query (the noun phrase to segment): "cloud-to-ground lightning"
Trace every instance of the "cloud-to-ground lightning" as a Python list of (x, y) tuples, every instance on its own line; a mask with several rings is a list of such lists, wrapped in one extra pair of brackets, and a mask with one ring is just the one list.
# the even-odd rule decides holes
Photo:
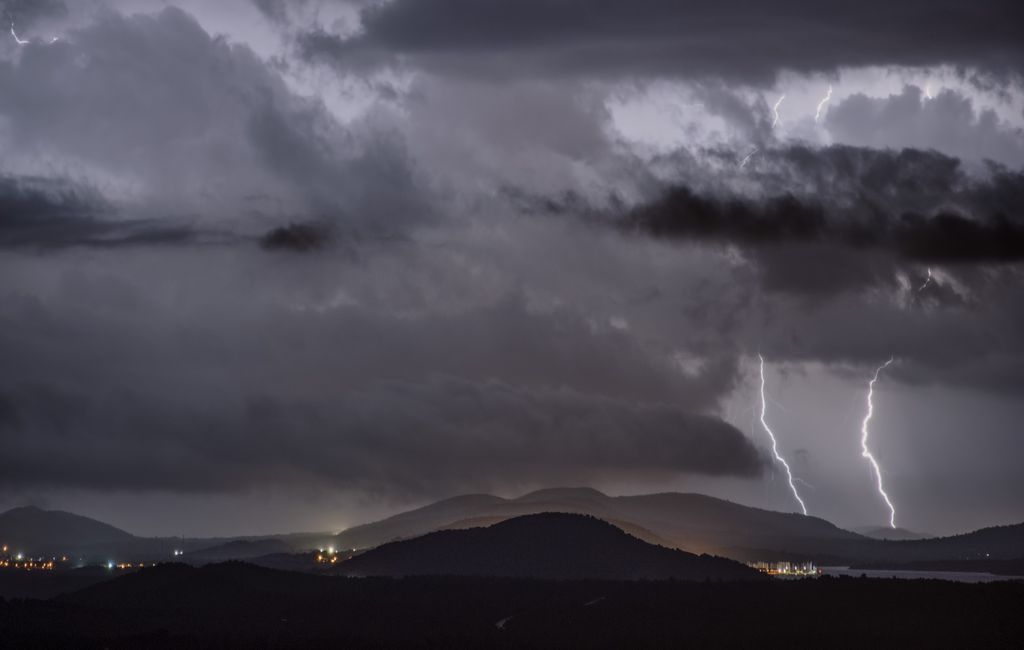
[(828, 87), (827, 93), (818, 104), (816, 109), (815, 118), (814, 118), (817, 123), (820, 119), (821, 113), (824, 107), (830, 100), (833, 92), (833, 88), (831, 84)]
[(22, 40), (16, 33), (14, 24), (12, 21), (10, 29), (10, 32), (13, 37), (18, 45), (25, 45), (30, 42), (27, 40)]
[(773, 113), (773, 118), (772, 125), (773, 129), (779, 123), (780, 119), (779, 113), (778, 111), (779, 107), (787, 95), (783, 94), (780, 97), (774, 105), (772, 109)]
[(803, 514), (807, 516), (807, 510), (804, 502), (798, 493), (790, 467), (786, 461), (779, 453), (777, 447), (777, 441), (773, 432), (766, 421), (766, 409), (767, 401), (765, 391), (765, 385), (764, 362), (763, 356), (759, 354), (760, 366), (760, 394), (761, 402), (760, 421), (762, 426), (769, 436), (771, 442), (772, 450), (775, 460), (782, 465), (786, 473), (788, 484), (792, 492), (794, 497), (799, 504)]
[(877, 483), (877, 489), (890, 510), (890, 527), (895, 529), (895, 508), (884, 488), (880, 466), (868, 447), (869, 431), (868, 426), (873, 414), (873, 390), (881, 372), (895, 360), (891, 357), (886, 363), (877, 368), (872, 379), (869, 383), (867, 398), (867, 411), (861, 427), (862, 439), (861, 437), (862, 456), (868, 460), (873, 470)]

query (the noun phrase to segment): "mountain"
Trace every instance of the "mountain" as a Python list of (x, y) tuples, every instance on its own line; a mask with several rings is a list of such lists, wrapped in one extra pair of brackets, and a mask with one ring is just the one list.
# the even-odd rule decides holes
[(798, 552), (814, 549), (824, 540), (864, 540), (862, 536), (839, 528), (822, 519), (753, 508), (698, 494), (667, 493), (637, 496), (611, 497), (591, 488), (560, 488), (533, 492), (515, 499), (508, 499), (487, 495), (475, 495), (450, 499), (375, 522), (346, 530), (338, 535), (336, 545), (342, 548), (367, 548), (397, 539), (413, 537), (444, 528), (464, 528), (479, 523), (493, 523), (514, 517), (545, 512), (559, 512), (591, 515), (605, 520), (646, 541), (696, 553), (743, 555), (742, 550), (749, 548), (791, 548)]
[[(491, 525), (514, 517), (545, 512), (577, 513), (598, 517), (647, 542), (699, 554), (706, 553), (742, 561), (765, 560), (814, 561), (823, 565), (846, 565), (870, 563), (973, 559), (1011, 559), (1019, 557), (1024, 546), (1024, 524), (988, 528), (950, 537), (914, 539), (909, 531), (894, 531), (905, 540), (878, 539), (839, 528), (820, 518), (754, 508), (699, 494), (675, 493), (611, 497), (591, 488), (561, 488), (536, 491), (511, 500), (484, 494), (450, 499), (341, 532), (335, 540), (339, 548), (369, 548), (396, 539), (415, 537), (439, 530)], [(869, 530), (880, 536), (894, 534)]]
[(373, 523), (356, 526), (345, 530), (336, 537), (336, 547), (341, 548), (359, 549), (377, 546), (385, 542), (418, 536), (454, 522), (484, 513), (505, 502), (502, 498), (489, 495), (465, 495), (444, 500)]
[(959, 535), (927, 539), (885, 542), (867, 554), (876, 557), (878, 561), (916, 562), (946, 560), (1013, 560), (1021, 557), (1024, 547), (1024, 523), (1012, 525), (990, 527)]
[(292, 546), (280, 539), (270, 538), (266, 539), (246, 540), (236, 540), (186, 553), (182, 559), (187, 562), (222, 562), (228, 560), (246, 560), (274, 554), (286, 554), (295, 552)]
[(933, 535), (919, 533), (902, 528), (880, 527), (877, 526), (873, 527), (864, 527), (855, 529), (855, 532), (870, 538), (874, 539), (898, 541), (911, 540), (927, 539), (936, 537)]
[(176, 557), (175, 550), (187, 550), (186, 558), (190, 561), (205, 562), (255, 558), (262, 555), (300, 552), (328, 546), (334, 543), (334, 533), (295, 533), (254, 537), (208, 538), (140, 537), (105, 523), (68, 512), (44, 510), (30, 506), (15, 508), (0, 514), (0, 545), (6, 544), (13, 553), (22, 552), (29, 556), (67, 555), (75, 559), (76, 563), (94, 563), (105, 564), (109, 561), (151, 562), (168, 560)]
[(760, 580), (763, 575), (735, 561), (709, 556), (699, 556), (650, 544), (629, 535), (609, 523), (590, 516), (561, 513), (545, 513), (512, 518), (485, 528), (439, 531), (409, 540), (388, 543), (341, 563), (337, 570), (345, 576), (380, 576), (445, 575), (553, 579), (589, 579), (622, 580), (650, 579), (715, 580)]
[(11, 550), (43, 555), (61, 551), (67, 548), (132, 542), (135, 538), (130, 533), (96, 520), (63, 511), (51, 511), (29, 506), (16, 508), (0, 514), (0, 543), (7, 545)]

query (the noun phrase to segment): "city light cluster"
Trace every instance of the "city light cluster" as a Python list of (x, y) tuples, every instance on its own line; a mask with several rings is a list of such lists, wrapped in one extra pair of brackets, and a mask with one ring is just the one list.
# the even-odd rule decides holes
[(61, 566), (68, 562), (67, 556), (44, 558), (46, 557), (27, 557), (22, 553), (10, 554), (8, 545), (3, 545), (0, 551), (0, 568), (6, 569), (31, 571), (36, 570), (52, 570)]
[(761, 561), (748, 563), (748, 566), (768, 575), (776, 577), (789, 578), (816, 577), (821, 575), (821, 571), (813, 562), (806, 562), (798, 563), (785, 561), (773, 562), (768, 562)]

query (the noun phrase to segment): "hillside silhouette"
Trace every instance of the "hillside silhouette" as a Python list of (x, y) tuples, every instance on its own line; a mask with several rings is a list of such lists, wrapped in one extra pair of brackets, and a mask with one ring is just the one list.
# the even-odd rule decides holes
[[(628, 534), (649, 543), (692, 553), (716, 555), (740, 561), (767, 560), (814, 561), (822, 565), (854, 565), (978, 559), (1007, 560), (1019, 558), (1024, 547), (1024, 524), (991, 527), (959, 535), (926, 539), (881, 540), (844, 530), (820, 518), (754, 508), (699, 494), (666, 493), (612, 498), (590, 488), (543, 489), (511, 500), (491, 495), (469, 495), (449, 499), (346, 530), (340, 533), (302, 533), (224, 538), (139, 537), (102, 522), (66, 512), (42, 510), (34, 507), (17, 508), (0, 514), (0, 543), (8, 544), (13, 551), (33, 556), (67, 555), (88, 564), (106, 564), (108, 560), (151, 563), (171, 560), (204, 563), (236, 559), (251, 560), (258, 564), (297, 568), (310, 563), (286, 556), (326, 547), (365, 550), (393, 541), (418, 537), (432, 532), (486, 527), (520, 516), (550, 512), (588, 515), (607, 521)], [(184, 557), (173, 554), (178, 549), (186, 550)]]
[(628, 532), (653, 543), (671, 546), (694, 553), (711, 553), (725, 555), (734, 549), (802, 547), (825, 540), (863, 540), (862, 536), (839, 528), (823, 519), (754, 508), (699, 494), (666, 493), (636, 496), (611, 497), (591, 488), (556, 488), (533, 492), (512, 500), (489, 495), (469, 495), (445, 500), (379, 521), (347, 529), (337, 536), (337, 546), (344, 548), (367, 548), (398, 539), (413, 537), (444, 528), (461, 528), (480, 522), (492, 523), (513, 517), (544, 512), (560, 512), (590, 515), (614, 523)]
[(699, 554), (706, 553), (743, 561), (762, 560), (812, 560), (822, 564), (844, 564), (978, 558), (1017, 559), (1024, 544), (1024, 524), (992, 527), (956, 536), (908, 540), (880, 540), (846, 530), (818, 517), (759, 509), (700, 494), (673, 493), (612, 497), (590, 488), (543, 489), (511, 500), (484, 494), (457, 497), (343, 531), (336, 537), (336, 545), (343, 548), (368, 548), (394, 540), (420, 536), (433, 531), (495, 524), (513, 517), (544, 512), (559, 512), (589, 515), (603, 519), (648, 542)]
[(343, 575), (364, 576), (449, 575), (557, 579), (599, 579), (622, 580), (648, 579), (717, 580), (756, 580), (764, 578), (760, 573), (734, 561), (710, 556), (699, 556), (650, 544), (629, 535), (609, 523), (590, 516), (560, 513), (544, 513), (513, 518), (486, 528), (440, 531), (409, 540), (389, 543), (355, 557), (337, 566)]
[(942, 582), (830, 578), (797, 581), (711, 582), (667, 581), (553, 581), (470, 577), (348, 578), (277, 571), (234, 562), (196, 568), (176, 563), (149, 568), (49, 601), (0, 601), (0, 646), (15, 648), (222, 648), (226, 647), (327, 648), (349, 647), (402, 648), (508, 647), (615, 648), (706, 647), (864, 648), (869, 647), (1016, 648), (1024, 636), (1024, 618), (1020, 614), (1024, 583), (963, 584)]
[(47, 554), (68, 545), (81, 546), (108, 544), (118, 544), (132, 541), (135, 537), (127, 532), (105, 523), (75, 514), (61, 511), (44, 510), (33, 506), (27, 506), (12, 509), (0, 514), (0, 543), (8, 545), (12, 549), (41, 554)]
[(181, 559), (188, 562), (221, 562), (229, 560), (246, 560), (269, 555), (293, 553), (294, 549), (290, 545), (281, 539), (271, 538), (270, 539), (236, 540), (200, 549), (186, 553)]

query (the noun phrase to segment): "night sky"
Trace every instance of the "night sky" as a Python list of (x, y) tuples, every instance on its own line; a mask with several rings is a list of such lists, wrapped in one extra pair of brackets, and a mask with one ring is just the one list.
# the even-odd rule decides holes
[(0, 501), (0, 509), (27, 504), (74, 511), (144, 534), (218, 535), (340, 528), (455, 494), (484, 491), (511, 497), (539, 487), (589, 485), (612, 494), (691, 490), (790, 513), (799, 509), (760, 421), (758, 354), (765, 359), (766, 417), (810, 513), (848, 527), (887, 525), (890, 517), (860, 443), (869, 379), (890, 358), (876, 385), (870, 443), (900, 527), (939, 535), (1024, 520), (1024, 4), (1017, 0), (917, 0), (877, 2), (601, 0), (0, 0)]

